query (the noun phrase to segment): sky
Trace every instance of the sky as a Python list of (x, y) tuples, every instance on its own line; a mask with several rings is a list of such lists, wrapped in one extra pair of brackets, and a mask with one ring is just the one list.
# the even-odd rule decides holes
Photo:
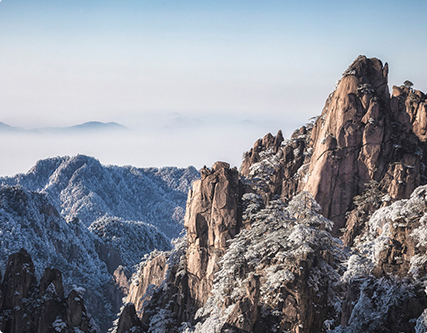
[(104, 164), (147, 166), (210, 166), (217, 160), (227, 161), (233, 166), (239, 166), (243, 152), (251, 148), (256, 140), (269, 132), (275, 134), (280, 128), (286, 137), (310, 118), (320, 114), (327, 97), (345, 70), (360, 53), (387, 62), (390, 68), (389, 83), (399, 85), (408, 79), (414, 83), (414, 88), (427, 92), (427, 46), (425, 39), (427, 28), (427, 0), (292, 1), (280, 0), (210, 0), (187, 1), (181, 0), (127, 0), (117, 1), (103, 0), (1, 0), (0, 5), (0, 122), (25, 129), (70, 126), (90, 121), (117, 122), (129, 128), (126, 133), (71, 136), (40, 136), (17, 135), (0, 137), (0, 176), (26, 172), (39, 159), (60, 155), (86, 154), (97, 158)]

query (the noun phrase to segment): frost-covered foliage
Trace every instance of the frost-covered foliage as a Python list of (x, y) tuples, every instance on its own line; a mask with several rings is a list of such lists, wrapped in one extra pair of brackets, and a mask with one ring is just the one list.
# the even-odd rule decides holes
[(412, 236), (413, 236), (417, 243), (417, 247), (427, 247), (427, 214), (424, 214), (420, 220), (420, 226), (414, 230), (413, 229)]
[(71, 218), (78, 217), (87, 227), (96, 220), (106, 215), (112, 217), (119, 217), (125, 220), (141, 221), (153, 224), (169, 237), (176, 237), (183, 228), (182, 223), (185, 211), (187, 193), (194, 179), (199, 178), (199, 174), (195, 168), (180, 169), (173, 167), (159, 169), (155, 168), (144, 168), (109, 166), (104, 166), (96, 159), (82, 155), (71, 157), (57, 157), (39, 161), (27, 174), (20, 174), (13, 177), (0, 178), (0, 184), (15, 185), (19, 184), (29, 190), (47, 193), (51, 198), (57, 208), (65, 218)]
[(378, 209), (383, 201), (389, 200), (385, 197), (385, 193), (381, 189), (380, 185), (376, 180), (372, 180), (365, 184), (365, 188), (364, 192), (360, 195), (353, 197), (353, 201), (356, 207), (362, 206), (363, 204), (367, 204), (371, 205), (375, 208)]
[(159, 310), (156, 314), (151, 317), (148, 333), (170, 333), (172, 327), (176, 326), (176, 322), (173, 317), (173, 315), (169, 308), (169, 304), (165, 307), (167, 308), (159, 309)]
[[(387, 250), (391, 246), (392, 242), (390, 237), (394, 229), (402, 227), (405, 228), (411, 225), (415, 221), (419, 221), (419, 226), (413, 230), (411, 235), (417, 242), (417, 247), (425, 247), (425, 235), (427, 230), (424, 215), (427, 210), (427, 186), (420, 186), (414, 191), (409, 199), (405, 200), (400, 200), (387, 207), (381, 208), (374, 213), (367, 224), (367, 232), (363, 235), (357, 238), (355, 243), (358, 250), (363, 256), (371, 261), (370, 265), (377, 264), (381, 253)], [(417, 262), (422, 262), (420, 256), (424, 257), (425, 253), (415, 257)], [(414, 264), (410, 271), (415, 272), (416, 268)]]
[(259, 176), (265, 178), (268, 176), (272, 175), (275, 171), (280, 165), (282, 154), (279, 152), (277, 155), (272, 147), (268, 149), (260, 152), (260, 161), (254, 164), (250, 168), (249, 177), (254, 178), (252, 177)]
[[(347, 258), (339, 240), (332, 237), (327, 230), (331, 229), (333, 223), (316, 212), (318, 205), (310, 195), (304, 192), (293, 199), (287, 207), (281, 200), (272, 201), (264, 208), (259, 204), (260, 198), (254, 194), (244, 196), (246, 210), (244, 214), (252, 220), (251, 230), (243, 230), (231, 241), (228, 249), (221, 260), (221, 269), (216, 275), (211, 296), (204, 307), (198, 310), (196, 317), (201, 321), (195, 328), (195, 332), (219, 332), (227, 317), (236, 303), (241, 297), (246, 295), (246, 287), (254, 274), (261, 274), (260, 284), (260, 300), (263, 316), (280, 316), (281, 311), (275, 311), (283, 301), (283, 287), (306, 274), (308, 278), (308, 283), (314, 295), (327, 292), (329, 286), (339, 281), (339, 272), (342, 268), (340, 262)], [(315, 267), (307, 268), (308, 272), (302, 272), (305, 268), (298, 263), (306, 261), (311, 261), (315, 256), (317, 263)], [(332, 259), (329, 263), (321, 258), (326, 252)]]
[(346, 270), (342, 276), (342, 281), (347, 282), (355, 278), (365, 277), (371, 275), (373, 270), (375, 266), (374, 262), (368, 258), (365, 257), (356, 252), (354, 252), (345, 263), (346, 267)]
[[(426, 242), (427, 229), (426, 225), (427, 217), (427, 186), (421, 186), (414, 190), (409, 200), (400, 200), (387, 207), (381, 208), (372, 215), (365, 228), (365, 233), (357, 238), (352, 254), (346, 263), (346, 271), (342, 276), (341, 280), (347, 287), (358, 292), (357, 298), (345, 301), (351, 301), (353, 308), (346, 327), (337, 326), (333, 332), (340, 332), (381, 331), (387, 327), (387, 322), (394, 312), (401, 317), (401, 322), (412, 323), (413, 328), (416, 320), (416, 332), (425, 332), (425, 313), (417, 319), (419, 313), (406, 311), (402, 312), (401, 308), (419, 302), (418, 308), (423, 304), (427, 305), (426, 295), (422, 290), (426, 284), (425, 268), (427, 267)], [(415, 252), (411, 258), (407, 278), (401, 280), (391, 275), (386, 277), (373, 277), (374, 268), (381, 264), (384, 259), (384, 255), (390, 253), (394, 247), (395, 237), (399, 230), (413, 230), (402, 233), (412, 238), (415, 244)], [(395, 257), (391, 260), (398, 260), (395, 264), (402, 263), (404, 259)], [(410, 238), (405, 242), (411, 242)]]
[[(66, 222), (57, 212), (48, 199), (46, 195), (26, 191), (17, 186), (1, 186), (0, 191), (0, 267), (5, 267), (9, 255), (23, 248), (30, 254), (33, 260), (37, 277), (41, 277), (46, 267), (58, 268), (63, 274), (63, 281), (66, 292), (70, 291), (73, 285), (83, 286), (88, 290), (86, 294), (86, 304), (90, 313), (96, 315), (101, 309), (95, 310), (94, 305), (90, 300), (106, 301), (108, 296), (106, 289), (111, 277), (108, 273), (106, 263), (100, 259), (96, 246), (102, 242), (85, 227), (82, 223), (77, 220)], [(101, 317), (105, 320), (113, 315), (111, 307), (108, 302), (101, 303), (102, 309)]]
[(427, 332), (427, 309), (426, 309), (417, 320), (415, 328), (415, 332), (418, 333), (423, 333)]
[[(66, 289), (74, 285), (82, 285), (87, 288), (86, 302), (90, 312), (106, 317), (112, 317), (111, 300), (111, 276), (107, 270), (107, 261), (109, 271), (119, 264), (132, 266), (139, 262), (142, 256), (154, 249), (169, 250), (168, 237), (177, 237), (183, 228), (182, 223), (184, 216), (187, 192), (193, 180), (199, 177), (198, 172), (192, 167), (180, 169), (174, 167), (158, 169), (154, 168), (140, 169), (132, 167), (103, 166), (95, 158), (79, 155), (72, 157), (57, 157), (39, 161), (28, 173), (0, 179), (1, 190), (0, 199), (0, 264), (5, 262), (9, 254), (24, 248), (32, 255), (39, 278), (46, 266), (55, 267), (62, 271)], [(119, 258), (112, 257), (113, 249), (119, 254)], [(101, 317), (96, 320), (106, 322)], [(90, 224), (92, 233), (87, 228)], [(127, 220), (146, 222), (131, 222)], [(17, 185), (21, 187), (9, 187)]]
[(122, 263), (130, 268), (139, 263), (144, 255), (156, 249), (162, 251), (170, 250), (171, 245), (169, 240), (163, 233), (158, 231), (153, 225), (141, 222), (125, 221), (119, 218), (104, 217), (90, 224), (89, 230), (103, 240), (105, 244), (117, 251), (119, 253)]
[[(346, 327), (339, 326), (330, 332), (339, 333), (376, 332), (383, 332), (390, 331), (386, 328), (390, 325), (390, 317), (392, 313), (399, 314), (403, 322), (412, 320), (409, 311), (406, 313), (401, 313), (401, 308), (407, 307), (408, 300), (417, 297), (417, 286), (407, 281), (392, 277), (375, 278), (372, 276), (366, 276), (358, 279), (353, 282), (359, 285), (359, 293), (357, 298), (352, 301), (353, 309)], [(408, 315), (408, 318), (403, 317)]]

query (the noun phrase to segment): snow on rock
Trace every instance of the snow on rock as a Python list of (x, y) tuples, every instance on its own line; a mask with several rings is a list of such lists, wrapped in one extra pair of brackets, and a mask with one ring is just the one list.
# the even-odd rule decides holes
[[(21, 186), (1, 186), (0, 191), (0, 229), (2, 233), (0, 239), (0, 267), (5, 267), (6, 261), (9, 255), (18, 251), (22, 248), (26, 249), (33, 259), (35, 269), (35, 273), (38, 278), (42, 277), (46, 267), (58, 269), (63, 272), (63, 281), (65, 288), (65, 292), (69, 292), (74, 285), (83, 286), (87, 289), (87, 300), (86, 304), (89, 312), (102, 324), (110, 321), (116, 311), (108, 301), (112, 287), (111, 278), (106, 262), (101, 259), (100, 248), (107, 248), (101, 239), (92, 233), (77, 219), (66, 222), (57, 212), (46, 194), (25, 191)], [(141, 258), (145, 252), (140, 252)], [(106, 255), (110, 252), (106, 250)]]
[(427, 257), (425, 239), (426, 230), (427, 192), (427, 186), (419, 186), (412, 194), (409, 199), (400, 200), (378, 210), (372, 215), (365, 228), (366, 232), (355, 239), (355, 245), (352, 254), (346, 263), (347, 268), (342, 277), (343, 287), (347, 289), (346, 295), (340, 304), (342, 309), (341, 317), (331, 326), (335, 326), (334, 332), (380, 331), (387, 328), (393, 332), (403, 332), (422, 331), (423, 319), (423, 312), (427, 305), (427, 298), (424, 290), (427, 283), (426, 267)]
[[(274, 331), (292, 330), (301, 325), (305, 317), (317, 314), (318, 320), (328, 312), (328, 306), (318, 301), (324, 298), (333, 300), (335, 296), (327, 293), (330, 287), (339, 281), (339, 272), (343, 269), (340, 263), (346, 258), (340, 241), (332, 237), (326, 229), (330, 229), (330, 222), (305, 205), (307, 193), (303, 193), (293, 199), (289, 206), (280, 201), (272, 201), (264, 208), (255, 213), (252, 208), (249, 214), (253, 221), (250, 230), (243, 230), (231, 241), (228, 250), (222, 258), (220, 271), (216, 274), (212, 294), (205, 306), (198, 310), (196, 317), (200, 322), (195, 327), (195, 332), (220, 332), (223, 327), (237, 327), (242, 329), (239, 324), (233, 323), (232, 314), (248, 293), (248, 286), (254, 278), (259, 280), (259, 297), (257, 301), (261, 318), (251, 324), (252, 329), (257, 329), (252, 325), (264, 325)], [(300, 300), (298, 305), (295, 300), (296, 294)]]
[(38, 332), (71, 332), (77, 329), (81, 332), (88, 333), (100, 333), (99, 329), (87, 312), (82, 298), (72, 289), (68, 297), (64, 297), (61, 272), (47, 268), (39, 284), (36, 278), (34, 266), (30, 255), (24, 248), (12, 254), (8, 257), (4, 279), (0, 286), (0, 290), (5, 293), (0, 298), (0, 330), (9, 333)]

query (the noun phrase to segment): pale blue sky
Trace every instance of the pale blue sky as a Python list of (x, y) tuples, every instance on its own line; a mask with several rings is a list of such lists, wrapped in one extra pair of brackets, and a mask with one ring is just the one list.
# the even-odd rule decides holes
[[(22, 140), (11, 140), (8, 144), (9, 170), (0, 168), (0, 173), (20, 172), (24, 171), (38, 159), (55, 154), (87, 153), (99, 158), (105, 163), (134, 164), (139, 166), (186, 165), (192, 164), (198, 167), (222, 159), (238, 165), (243, 151), (250, 148), (255, 140), (269, 131), (275, 133), (280, 128), (288, 135), (309, 118), (319, 114), (328, 95), (346, 67), (360, 54), (379, 58), (390, 65), (390, 84), (400, 84), (407, 79), (411, 80), (417, 89), (427, 91), (426, 0), (388, 1), (155, 1), (123, 1), (1, 0), (0, 8), (0, 120), (10, 125), (29, 128), (47, 126), (67, 126), (93, 120), (119, 122), (144, 135), (127, 138), (124, 149), (119, 138), (113, 142), (85, 142), (78, 144), (76, 138), (56, 140), (62, 145), (48, 150), (43, 140), (28, 153)], [(26, 156), (26, 162), (18, 161), (16, 155)], [(6, 148), (0, 147), (0, 153), (6, 154)]]

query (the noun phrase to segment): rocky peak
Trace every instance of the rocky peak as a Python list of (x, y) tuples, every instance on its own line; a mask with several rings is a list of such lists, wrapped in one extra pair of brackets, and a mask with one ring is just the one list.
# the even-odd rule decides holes
[(47, 268), (39, 285), (36, 279), (34, 266), (31, 257), (25, 249), (21, 249), (20, 251), (9, 256), (5, 275), (0, 288), (4, 293), (0, 300), (0, 331), (8, 333), (57, 332), (66, 333), (76, 331), (87, 333), (94, 333), (98, 330), (86, 312), (83, 299), (79, 292), (73, 289), (67, 298), (64, 298), (64, 291), (61, 272), (55, 269)]
[(371, 59), (361, 56), (346, 70), (335, 91), (329, 96), (321, 116), (317, 120), (314, 126), (311, 138), (313, 145), (313, 152), (307, 180), (304, 189), (310, 192), (320, 204), (324, 215), (336, 222), (336, 231), (345, 225), (345, 214), (352, 204), (352, 199), (354, 195), (361, 192), (365, 183), (383, 173), (386, 166), (383, 162), (384, 148), (383, 143), (389, 140), (390, 133), (388, 129), (390, 121), (389, 95), (387, 85), (388, 65), (383, 66), (379, 59)]
[(144, 309), (143, 307), (144, 303), (150, 300), (153, 294), (147, 289), (149, 288), (154, 289), (154, 287), (159, 287), (165, 278), (168, 268), (167, 259), (163, 254), (159, 253), (159, 255), (153, 255), (145, 264), (140, 267), (139, 275), (136, 282), (130, 285), (129, 295), (127, 299), (129, 303), (132, 303), (137, 310), (140, 317), (144, 316)]
[(142, 324), (138, 317), (136, 313), (135, 307), (133, 303), (127, 303), (122, 310), (117, 329), (116, 333), (125, 333), (131, 331), (135, 333), (144, 332), (144, 330), (142, 330)]
[(427, 142), (427, 106), (426, 95), (422, 92), (418, 90), (415, 90), (410, 87), (402, 85), (403, 86), (393, 86), (391, 102), (391, 107), (395, 115), (404, 126), (406, 131), (409, 132), (410, 130), (423, 142)]
[(271, 135), (271, 133), (266, 134), (263, 139), (259, 139), (255, 142), (254, 147), (244, 154), (244, 156), (240, 170), (240, 174), (247, 176), (250, 171), (250, 167), (261, 160), (260, 152), (265, 151), (271, 148), (276, 154), (283, 140), (283, 135), (280, 129), (275, 137)]
[(34, 289), (36, 281), (34, 265), (29, 254), (25, 249), (21, 249), (20, 251), (9, 256), (6, 266), (6, 270), (3, 281), (4, 289), (4, 308), (14, 308), (20, 305), (22, 299), (26, 298), (30, 291)]
[[(373, 181), (378, 183), (384, 196), (388, 195), (392, 201), (408, 197), (417, 186), (426, 182), (425, 159), (427, 121), (425, 95), (409, 87), (394, 87), (392, 97), (388, 90), (388, 64), (383, 65), (379, 59), (359, 56), (344, 73), (335, 90), (328, 98), (321, 115), (312, 124), (308, 124), (295, 131), (290, 140), (283, 141), (280, 134), (275, 139), (269, 134), (257, 141), (252, 149), (246, 153), (240, 170), (242, 174), (250, 179), (256, 179), (257, 192), (263, 192), (263, 197), (266, 202), (276, 195), (287, 201), (302, 190), (311, 193), (322, 208), (322, 214), (335, 222), (333, 234), (339, 235), (346, 224), (350, 224), (350, 233), (354, 225), (353, 221), (348, 222), (348, 212), (355, 208), (353, 198), (367, 191), (366, 184)], [(374, 211), (365, 205), (357, 214), (369, 208), (365, 220)]]
[(60, 298), (64, 298), (64, 290), (62, 282), (62, 275), (60, 271), (58, 269), (46, 268), (43, 276), (40, 282), (40, 296), (44, 296), (46, 293), (48, 288), (52, 288), (50, 287), (53, 286), (56, 293)]

